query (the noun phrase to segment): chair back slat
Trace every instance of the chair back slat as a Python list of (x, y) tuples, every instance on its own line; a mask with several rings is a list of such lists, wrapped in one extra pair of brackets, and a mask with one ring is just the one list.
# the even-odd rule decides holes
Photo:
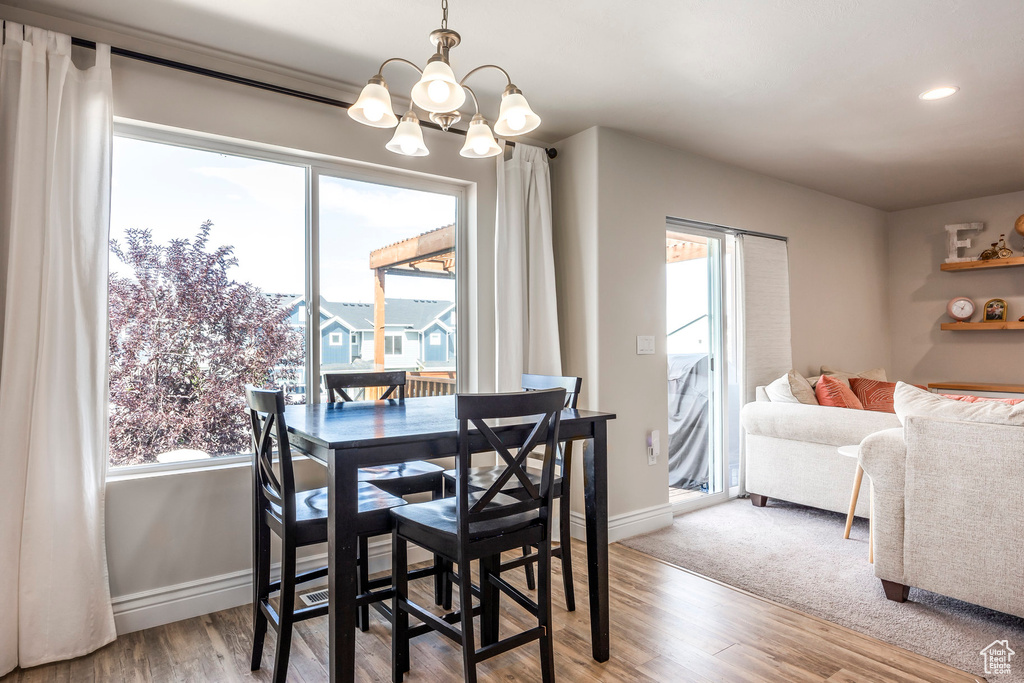
[[(269, 509), (276, 513), (268, 504), (272, 504), (278, 508), (283, 522), (289, 525), (294, 522), (296, 513), (294, 498), (295, 488), (290, 445), (287, 435), (287, 428), (284, 415), (285, 403), (283, 391), (261, 389), (246, 385), (245, 390), (254, 450), (253, 459), (254, 494), (257, 498), (256, 503), (260, 510)], [(274, 457), (276, 453), (277, 465), (275, 470)]]
[(363, 388), (387, 388), (378, 400), (395, 400), (395, 393), (399, 402), (404, 402), (406, 395), (407, 376), (405, 371), (385, 371), (381, 372), (343, 373), (332, 373), (324, 375), (329, 402), (349, 402), (353, 400), (344, 389)]
[(521, 386), (524, 391), (531, 391), (558, 388), (566, 389), (566, 396), (565, 409), (576, 409), (582, 385), (582, 378), (578, 377), (529, 374), (523, 373), (521, 380)]
[[(582, 377), (558, 376), (531, 374), (524, 373), (521, 380), (523, 391), (532, 391), (556, 388), (562, 388), (566, 390), (565, 409), (577, 409), (578, 400), (582, 385)], [(570, 475), (571, 455), (572, 443), (566, 444), (559, 442), (556, 457), (556, 467), (560, 478), (567, 479)], [(565, 452), (568, 447), (570, 452), (570, 457), (566, 459)]]
[[(565, 389), (558, 388), (508, 394), (460, 394), (456, 396), (456, 416), (459, 422), (457, 463), (456, 510), (459, 527), (460, 542), (470, 542), (474, 537), (473, 527), (479, 522), (492, 522), (526, 512), (539, 511), (539, 521), (550, 532), (551, 506), (553, 491), (555, 456), (561, 412), (565, 404)], [(470, 493), (469, 482), (471, 464), (470, 429), (476, 429), (488, 444), (505, 462), (505, 470), (486, 490)], [(540, 443), (544, 443), (541, 481), (538, 487), (526, 476), (526, 458)], [(495, 505), (495, 499), (512, 476), (517, 477), (524, 487), (521, 499), (512, 504)], [(514, 419), (531, 418), (531, 422), (524, 425), (517, 420), (518, 428), (497, 433), (487, 421)], [(489, 535), (495, 535), (494, 525), (490, 525)]]

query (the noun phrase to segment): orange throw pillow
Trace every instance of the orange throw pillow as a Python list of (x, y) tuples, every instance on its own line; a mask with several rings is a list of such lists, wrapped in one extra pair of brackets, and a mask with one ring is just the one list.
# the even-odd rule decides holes
[(846, 386), (843, 382), (828, 375), (823, 375), (815, 387), (815, 394), (820, 406), (825, 406), (863, 410), (864, 408), (861, 402), (850, 388)]
[(939, 394), (943, 397), (964, 402), (973, 403), (988, 401), (992, 401), (1001, 402), (1010, 405), (1014, 405), (1022, 402), (1024, 399), (997, 398), (972, 396), (968, 395), (955, 395)]
[(850, 382), (852, 390), (865, 410), (882, 412), (895, 413), (894, 402), (894, 395), (896, 383), (861, 378), (851, 377)]

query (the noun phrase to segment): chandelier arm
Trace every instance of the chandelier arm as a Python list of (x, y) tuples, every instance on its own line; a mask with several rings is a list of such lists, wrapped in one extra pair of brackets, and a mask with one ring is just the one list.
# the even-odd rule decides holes
[(383, 69), (389, 64), (393, 62), (398, 62), (406, 64), (414, 69), (422, 75), (423, 71), (414, 63), (406, 59), (398, 57), (394, 57), (388, 59), (382, 63), (377, 72), (378, 76), (382, 76)]
[(507, 85), (511, 85), (512, 83), (510, 76), (507, 71), (498, 65), (490, 64), (485, 64), (477, 67), (468, 72), (460, 81), (459, 85), (463, 86), (470, 76), (481, 70), (491, 68), (499, 70), (507, 79)]
[(474, 105), (475, 110), (475, 114), (480, 114), (479, 103), (474, 91), (468, 86), (463, 85), (462, 87), (471, 95)]

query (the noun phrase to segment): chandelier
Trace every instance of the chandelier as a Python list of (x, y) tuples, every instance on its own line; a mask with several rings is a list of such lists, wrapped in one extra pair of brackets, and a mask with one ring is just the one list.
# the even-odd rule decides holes
[[(348, 115), (357, 122), (376, 128), (396, 128), (394, 135), (385, 147), (390, 151), (408, 156), (425, 156), (430, 153), (424, 142), (419, 118), (412, 104), (428, 113), (429, 119), (445, 131), (463, 118), (458, 108), (465, 102), (467, 91), (471, 97), (475, 113), (470, 121), (461, 155), (470, 158), (485, 158), (501, 155), (502, 149), (495, 140), (494, 133), (504, 137), (521, 135), (538, 128), (540, 121), (519, 89), (513, 83), (507, 71), (499, 66), (490, 64), (477, 67), (468, 72), (461, 80), (457, 80), (449, 62), (450, 50), (461, 43), (461, 35), (448, 28), (448, 1), (442, 0), (442, 27), (430, 33), (429, 39), (437, 48), (423, 69), (408, 60), (396, 57), (386, 60), (362, 90), (356, 102), (348, 108)], [(476, 95), (465, 83), (469, 77), (484, 69), (497, 69), (506, 77), (507, 85), (502, 93), (498, 116), (493, 131), (481, 113)], [(382, 75), (384, 68), (394, 62), (407, 64), (420, 73), (420, 80), (412, 87), (410, 108), (399, 120), (394, 113), (387, 84)]]

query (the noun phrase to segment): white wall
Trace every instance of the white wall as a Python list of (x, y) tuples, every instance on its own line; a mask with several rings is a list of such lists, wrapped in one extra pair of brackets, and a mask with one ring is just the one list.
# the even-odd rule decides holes
[[(460, 325), (468, 331), (470, 376), (467, 389), (489, 390), (494, 386), (492, 273), (496, 174), (493, 160), (468, 160), (459, 155), (462, 137), (423, 129), (431, 155), (419, 159), (399, 156), (383, 149), (392, 132), (366, 128), (350, 120), (344, 110), (116, 57), (112, 59), (115, 116), (299, 150), (466, 183), (470, 252), (463, 271), (471, 281), (460, 311)], [(169, 615), (180, 619), (249, 600), (247, 572), (250, 567), (250, 472), (245, 466), (145, 477), (115, 478), (108, 484), (106, 536), (111, 585), (120, 631), (144, 627)], [(0, 18), (108, 42), (114, 45), (353, 101), (354, 95), (211, 57), (0, 5)], [(76, 50), (75, 59), (84, 65), (92, 64), (92, 51)], [(305, 463), (309, 484), (318, 483), (315, 466)]]
[(973, 243), (966, 255), (977, 256), (1004, 232), (1015, 256), (1024, 255), (1024, 238), (1014, 233), (1014, 220), (1024, 212), (1024, 191), (889, 213), (889, 270), (893, 376), (906, 381), (924, 384), (943, 381), (968, 382), (1024, 383), (1024, 373), (1018, 363), (1024, 331), (955, 332), (940, 330), (941, 322), (951, 322), (945, 311), (947, 302), (956, 295), (974, 299), (977, 310), (974, 320), (979, 320), (984, 303), (990, 298), (1002, 298), (1008, 301), (1008, 320), (1016, 320), (1024, 314), (1024, 282), (1019, 268), (953, 272), (943, 272), (938, 268), (947, 256), (945, 224), (985, 222), (983, 233), (964, 233)]
[[(610, 424), (610, 509), (613, 539), (667, 522), (667, 461), (664, 454), (656, 466), (647, 466), (645, 447), (646, 432), (656, 428), (667, 434), (666, 358), (665, 218), (671, 216), (789, 237), (794, 365), (807, 374), (822, 364), (857, 369), (889, 365), (888, 271), (885, 214), (880, 211), (657, 144), (608, 128), (593, 128), (557, 144), (559, 156), (553, 163), (557, 268), (565, 371), (585, 377), (581, 406), (615, 412), (618, 418)], [(637, 357), (634, 337), (641, 334), (657, 335), (657, 354)]]

